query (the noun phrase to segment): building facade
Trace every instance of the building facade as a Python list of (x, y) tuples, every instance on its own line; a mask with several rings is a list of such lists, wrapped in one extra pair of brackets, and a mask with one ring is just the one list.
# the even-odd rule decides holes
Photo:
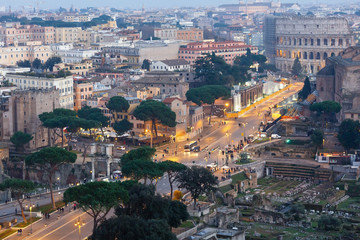
[(60, 107), (59, 100), (59, 92), (53, 88), (46, 89), (16, 90), (5, 96), (0, 96), (0, 102), (1, 106), (0, 111), (0, 141), (10, 141), (11, 136), (17, 131), (21, 131), (32, 135), (33, 139), (27, 144), (26, 148), (33, 150), (44, 147), (49, 146), (51, 141), (48, 129), (43, 127), (38, 115), (45, 112), (51, 112), (55, 109)]
[(52, 50), (51, 50), (50, 46), (46, 45), (41, 45), (41, 42), (29, 45), (22, 45), (20, 46), (16, 44), (13, 46), (1, 47), (0, 50), (0, 65), (11, 66), (16, 66), (17, 62), (27, 60), (32, 61), (37, 58), (41, 60), (42, 63), (45, 63), (53, 54)]
[(16, 74), (7, 74), (6, 79), (11, 83), (17, 86), (18, 89), (23, 90), (32, 88), (37, 89), (47, 89), (55, 87), (55, 88), (59, 93), (59, 102), (61, 108), (73, 109), (74, 105), (73, 96), (73, 78), (72, 76), (57, 78), (53, 78), (33, 76)]
[(339, 54), (341, 55), (328, 58), (326, 66), (318, 72), (316, 80), (316, 88), (319, 94), (317, 101), (335, 101), (340, 103), (342, 107), (341, 111), (339, 115), (340, 121), (347, 118), (358, 120), (360, 119), (360, 85), (359, 81), (360, 77), (360, 47), (350, 47)]
[(247, 45), (243, 42), (232, 41), (224, 42), (214, 42), (202, 42), (190, 43), (186, 45), (180, 46), (179, 51), (179, 59), (183, 59), (192, 65), (195, 64), (196, 60), (199, 58), (206, 56), (206, 54), (210, 54), (214, 53), (218, 56), (224, 57), (225, 62), (229, 64), (233, 64), (235, 58), (246, 54), (248, 48), (250, 49), (251, 53), (255, 54), (259, 53), (257, 47), (252, 47), (254, 46)]
[(15, 24), (10, 27), (0, 27), (0, 42), (4, 43), (5, 46), (13, 46), (17, 43), (25, 43), (31, 41), (41, 41), (42, 44), (51, 44), (55, 42), (55, 27), (43, 27), (35, 25), (23, 25)]
[(167, 60), (153, 61), (150, 66), (150, 70), (153, 71), (189, 71), (190, 69), (190, 64), (186, 61), (183, 59), (171, 59)]
[(325, 62), (328, 57), (337, 56), (345, 49), (354, 45), (354, 38), (349, 26), (348, 22), (345, 18), (335, 17), (296, 16), (278, 17), (271, 16), (266, 18), (265, 23), (265, 51), (270, 60), (275, 60), (274, 63), (278, 69), (284, 72), (290, 72), (295, 59), (298, 57), (306, 73), (316, 73), (325, 66)]
[(57, 51), (57, 55), (60, 57), (61, 57), (63, 63), (80, 63), (84, 60), (89, 59), (95, 55), (95, 54), (100, 51), (94, 50), (88, 50), (73, 49), (69, 50), (63, 50)]
[(186, 93), (189, 89), (189, 84), (185, 81), (184, 76), (180, 76), (180, 72), (147, 72), (144, 77), (134, 81), (130, 82), (139, 88), (148, 87), (155, 87), (160, 88), (160, 93), (164, 98), (168, 97), (177, 96), (181, 99), (186, 99)]
[(81, 109), (82, 108), (82, 104), (85, 103), (86, 105), (87, 100), (91, 98), (93, 94), (93, 84), (91, 83), (82, 83), (78, 84), (74, 84), (74, 110), (76, 111)]

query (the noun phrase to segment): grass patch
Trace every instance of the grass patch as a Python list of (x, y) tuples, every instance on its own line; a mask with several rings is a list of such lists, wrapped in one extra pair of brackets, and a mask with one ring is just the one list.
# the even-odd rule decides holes
[(31, 224), (32, 223), (33, 223), (39, 220), (40, 219), (42, 218), (39, 217), (32, 217), (30, 222), (30, 219), (27, 219), (27, 223), (22, 222), (17, 224), (18, 225), (16, 225), (13, 227), (23, 228)]
[(82, 154), (82, 152), (75, 150), (70, 150), (70, 152), (77, 154)]
[(254, 140), (254, 141), (252, 142), (257, 144), (266, 142), (270, 140), (270, 138), (266, 137), (264, 138), (262, 138)]
[(238, 159), (238, 161), (237, 159), (235, 163), (238, 165), (242, 165), (247, 164), (254, 162), (254, 160), (249, 159), (245, 161), (240, 159)]
[(188, 220), (189, 221), (186, 221), (182, 222), (180, 226), (178, 227), (182, 228), (186, 228), (189, 229), (194, 227), (194, 226), (193, 222)]
[(244, 172), (240, 172), (240, 173), (233, 175), (231, 177), (233, 183), (237, 183), (238, 181), (242, 181), (247, 179), (247, 177), (245, 173)]
[[(337, 205), (337, 210), (340, 210), (354, 212), (360, 212), (360, 197), (351, 197)], [(357, 206), (359, 208), (352, 208), (351, 205)]]
[[(52, 208), (52, 204), (51, 203), (46, 205), (40, 206), (37, 210), (43, 213), (51, 213), (57, 210)], [(58, 201), (60, 202), (56, 202), (56, 208), (60, 208), (65, 206), (65, 203), (62, 201)]]
[(221, 187), (219, 187), (219, 190), (223, 193), (225, 193), (231, 190), (232, 190), (232, 188), (231, 184), (226, 185)]
[(198, 201), (207, 201), (207, 197), (205, 196), (199, 196)]
[(9, 229), (7, 230), (3, 231), (5, 232), (0, 233), (0, 239), (3, 239), (11, 235), (16, 232), (18, 231), (14, 229)]

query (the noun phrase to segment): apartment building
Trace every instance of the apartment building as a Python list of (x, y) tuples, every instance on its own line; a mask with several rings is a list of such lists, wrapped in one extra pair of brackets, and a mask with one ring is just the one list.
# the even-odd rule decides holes
[(179, 30), (177, 31), (177, 35), (176, 39), (178, 40), (191, 41), (203, 41), (203, 30), (194, 28), (193, 29), (189, 29)]
[(25, 25), (15, 24), (10, 27), (0, 26), (0, 43), (2, 42), (6, 46), (13, 46), (17, 43), (25, 43), (31, 41), (39, 41), (43, 44), (51, 44), (55, 42), (55, 27), (43, 27), (35, 25)]
[(211, 54), (214, 53), (218, 56), (224, 57), (225, 62), (232, 65), (236, 57), (241, 56), (246, 54), (248, 48), (250, 49), (251, 53), (256, 54), (258, 53), (258, 48), (250, 45), (247, 45), (243, 42), (231, 41), (221, 42), (205, 41), (203, 42), (199, 42), (191, 43), (184, 45), (179, 48), (179, 54), (178, 59), (185, 59), (189, 63), (193, 65), (197, 59), (203, 57), (207, 54)]
[(203, 30), (194, 28), (186, 29), (168, 28), (157, 28), (159, 29), (154, 29), (154, 36), (163, 40), (174, 40), (193, 41), (203, 41)]
[(92, 65), (92, 60), (84, 60), (83, 62), (79, 63), (59, 63), (54, 65), (54, 71), (58, 71), (62, 70), (69, 71), (73, 74), (84, 76), (88, 76), (90, 72), (93, 72), (94, 70), (93, 63)]
[(26, 60), (32, 61), (37, 58), (41, 60), (42, 63), (46, 62), (48, 58), (50, 58), (53, 54), (53, 53), (50, 46), (46, 45), (42, 45), (40, 41), (36, 41), (38, 42), (28, 42), (24, 45), (19, 45), (3, 47), (0, 48), (0, 65), (9, 66), (16, 66), (17, 62), (21, 60), (23, 61)]
[(59, 28), (55, 28), (55, 41), (56, 43), (65, 42), (69, 42), (71, 43), (78, 42), (78, 34), (82, 31), (81, 27), (57, 27)]
[(189, 71), (190, 69), (190, 64), (184, 59), (166, 59), (168, 60), (153, 61), (150, 66), (150, 70), (153, 71)]
[(71, 76), (55, 78), (56, 77), (46, 77), (46, 74), (38, 75), (27, 74), (7, 74), (6, 79), (11, 83), (17, 86), (18, 89), (23, 90), (32, 88), (37, 89), (47, 89), (55, 87), (55, 88), (59, 93), (59, 102), (61, 108), (73, 109), (74, 105), (73, 96), (73, 77)]
[(76, 111), (81, 109), (83, 104), (86, 104), (87, 100), (91, 98), (93, 95), (93, 83), (84, 83), (76, 84), (75, 82), (74, 87), (74, 110), (76, 110)]
[(64, 16), (64, 17), (63, 21), (68, 22), (87, 22), (91, 21), (93, 17), (88, 15), (68, 15)]
[(160, 94), (164, 97), (162, 98), (177, 96), (181, 99), (186, 99), (185, 95), (189, 88), (189, 84), (185, 81), (184, 76), (180, 76), (180, 72), (147, 72), (144, 77), (137, 80), (131, 81), (133, 85), (139, 88), (146, 87), (155, 87), (160, 88)]
[(33, 139), (25, 147), (26, 149), (33, 150), (44, 147), (49, 146), (51, 141), (48, 129), (43, 127), (38, 115), (45, 112), (51, 112), (55, 109), (60, 107), (59, 100), (59, 92), (54, 88), (49, 88), (47, 89), (43, 89), (17, 90), (9, 92), (2, 92), (0, 99), (0, 141), (10, 141), (11, 136), (17, 131), (21, 131), (32, 135)]
[(76, 49), (73, 49), (69, 50), (63, 50), (57, 51), (57, 55), (60, 57), (61, 57), (63, 63), (80, 63), (84, 60), (89, 59), (95, 55), (95, 54), (100, 51), (94, 50), (90, 50)]

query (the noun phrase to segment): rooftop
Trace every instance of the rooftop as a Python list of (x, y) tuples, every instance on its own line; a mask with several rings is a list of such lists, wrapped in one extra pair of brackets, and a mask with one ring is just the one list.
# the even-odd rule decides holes
[(184, 59), (169, 59), (167, 60), (163, 60), (159, 61), (169, 66), (185, 65), (189, 65), (189, 63)]

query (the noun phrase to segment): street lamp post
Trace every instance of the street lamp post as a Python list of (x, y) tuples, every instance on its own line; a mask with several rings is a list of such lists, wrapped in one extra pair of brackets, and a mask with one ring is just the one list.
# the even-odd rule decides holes
[(36, 206), (31, 204), (31, 199), (30, 201), (29, 207), (30, 215), (30, 234), (34, 233), (33, 232), (32, 225), (32, 208)]
[(79, 233), (78, 231), (79, 236), (79, 240), (81, 240), (81, 227), (85, 225), (85, 223), (83, 222), (81, 222), (80, 216), (76, 222), (75, 221), (75, 226), (78, 227)]
[(147, 132), (145, 133), (150, 132), (150, 147), (152, 148), (153, 146), (153, 141), (152, 130), (150, 131), (147, 129), (144, 131)]

